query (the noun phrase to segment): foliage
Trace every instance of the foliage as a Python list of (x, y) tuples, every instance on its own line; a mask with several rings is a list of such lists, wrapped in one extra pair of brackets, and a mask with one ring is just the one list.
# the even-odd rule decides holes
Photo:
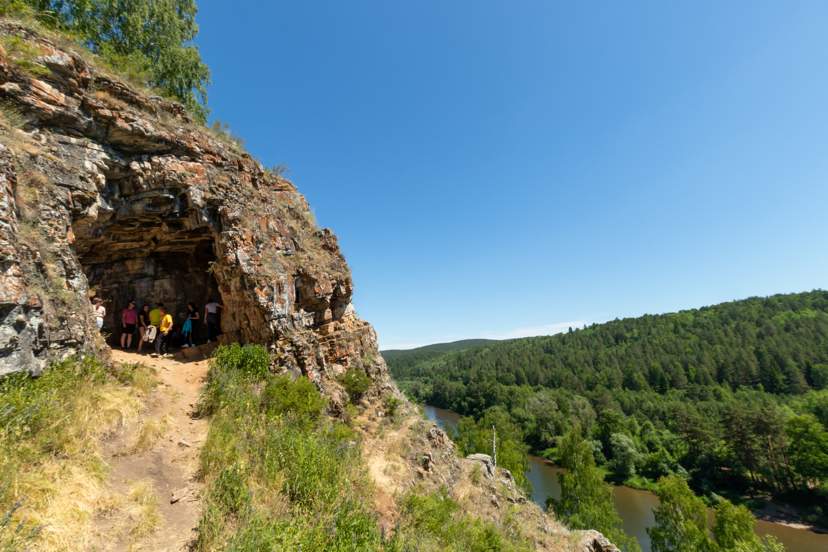
[(633, 442), (628, 435), (621, 433), (613, 433), (610, 438), (611, 447), (613, 455), (613, 462), (616, 473), (626, 479), (632, 477), (636, 474), (635, 466), (639, 459), (640, 455), (637, 451)]
[(320, 413), (327, 402), (308, 379), (269, 374), (262, 359), (268, 356), (264, 347), (249, 345), (252, 350), (244, 356), (221, 346), (211, 365), (208, 381), (213, 388), (204, 390), (201, 400), (204, 411), (212, 413), (209, 432), (201, 456), (202, 473), (208, 482), (197, 542), (197, 550), (208, 550), (221, 546), (224, 550), (318, 549), (357, 550), (374, 547), (380, 542), (374, 515), (365, 504), (371, 490), (367, 476), (359, 461), (359, 450), (349, 445), (355, 436), (347, 426), (328, 422)]
[(305, 378), (299, 378), (294, 381), (292, 377), (286, 374), (269, 379), (262, 392), (261, 403), (264, 410), (269, 416), (290, 416), (308, 423), (317, 423), (321, 418), (328, 401), (318, 393), (315, 385), (309, 380)]
[(598, 445), (593, 449), (596, 463), (612, 471), (616, 480), (641, 487), (664, 476), (677, 475), (685, 479), (696, 493), (714, 499), (714, 493), (732, 496), (766, 493), (828, 510), (828, 448), (828, 390), (822, 390), (828, 380), (828, 292), (819, 290), (805, 293), (748, 299), (689, 311), (608, 322), (549, 337), (519, 339), (434, 355), (422, 351), (396, 357), (387, 363), (400, 388), (416, 400), (479, 418), (493, 407), (507, 413), (532, 449), (555, 457), (560, 439), (576, 424), (581, 426), (586, 439)]
[(494, 457), (493, 445), (493, 426), (496, 431), (497, 463), (498, 467), (507, 469), (511, 472), (516, 483), (527, 495), (531, 496), (532, 490), (531, 484), (525, 473), (529, 469), (528, 454), (528, 448), (523, 442), (523, 434), (521, 429), (511, 421), (506, 413), (493, 409), (477, 422), (471, 417), (463, 417), (458, 424), (455, 432), (448, 428), (449, 437), (455, 441), (456, 449), (463, 457), (472, 454), (486, 454)]
[(467, 349), (479, 345), (495, 343), (498, 340), (482, 339), (466, 339), (452, 342), (433, 344), (405, 350), (384, 350), (382, 353), (386, 362), (397, 357), (404, 357), (409, 358), (413, 355), (417, 355), (423, 352), (432, 352), (443, 353)]
[(45, 24), (68, 30), (80, 37), (85, 45), (114, 65), (137, 75), (142, 74), (146, 79), (145, 85), (159, 90), (165, 95), (181, 102), (197, 121), (205, 122), (209, 111), (206, 106), (206, 88), (210, 83), (210, 71), (202, 61), (198, 49), (193, 43), (198, 31), (195, 19), (197, 8), (194, 0), (25, 0), (35, 11), (35, 16)]
[(386, 397), (384, 402), (384, 406), (387, 417), (394, 418), (399, 408), (403, 403), (400, 399), (392, 395)]
[(220, 345), (214, 350), (210, 365), (217, 368), (210, 370), (198, 407), (200, 414), (211, 414), (215, 408), (220, 408), (225, 401), (231, 401), (235, 399), (234, 387), (230, 382), (238, 380), (248, 382), (259, 382), (265, 379), (269, 372), (271, 357), (265, 348), (251, 344), (241, 345), (234, 343), (229, 346)]
[(796, 472), (807, 481), (820, 481), (825, 478), (828, 473), (828, 429), (818, 421), (815, 416), (807, 414), (792, 417), (787, 421), (786, 428), (791, 440), (790, 447), (790, 456)]
[(459, 514), (457, 505), (444, 487), (439, 490), (428, 494), (410, 493), (403, 498), (401, 519), (397, 530), (402, 537), (394, 542), (394, 549), (405, 550), (402, 545), (409, 535), (415, 534), (424, 539), (419, 540), (417, 549), (422, 545), (424, 550), (451, 550), (475, 552), (533, 550), (529, 542), (511, 542), (493, 522), (482, 522), (479, 518), (473, 519)]
[(558, 451), (561, 464), (567, 472), (560, 472), (557, 477), (561, 488), (561, 500), (547, 498), (547, 506), (552, 508), (557, 516), (566, 521), (573, 529), (595, 529), (602, 533), (613, 543), (629, 552), (641, 550), (637, 541), (624, 533), (621, 520), (612, 503), (612, 486), (604, 481), (595, 464), (591, 446), (587, 440), (582, 437), (580, 427), (575, 425), (562, 439)]
[(705, 552), (714, 550), (714, 545), (707, 531), (707, 512), (704, 502), (694, 495), (684, 480), (674, 475), (659, 480), (659, 495), (660, 506), (654, 510), (655, 518), (655, 525), (647, 529), (653, 552)]
[(337, 381), (344, 387), (352, 402), (356, 402), (360, 400), (362, 396), (374, 383), (372, 379), (361, 369), (357, 367), (348, 370), (337, 378)]
[(784, 552), (784, 547), (771, 537), (760, 538), (754, 533), (755, 518), (745, 506), (736, 506), (725, 500), (716, 507), (712, 535), (708, 532), (708, 519), (706, 507), (701, 499), (695, 496), (684, 479), (676, 476), (669, 476), (659, 480), (659, 492), (660, 506), (654, 510), (655, 518), (655, 525), (647, 530), (650, 537), (653, 552), (729, 552), (733, 551), (746, 552)]
[(267, 355), (263, 347), (246, 357), (222, 351), (212, 361), (208, 378), (212, 387), (204, 390), (201, 399), (202, 411), (211, 413), (208, 435), (201, 454), (201, 473), (206, 482), (202, 513), (194, 550), (259, 551), (372, 551), (401, 552), (414, 549), (434, 549), (458, 551), (532, 550), (528, 542), (491, 524), (461, 515), (455, 503), (445, 492), (424, 494), (413, 491), (399, 498), (402, 509), (393, 538), (378, 528), (378, 516), (372, 506), (375, 493), (363, 461), (356, 433), (345, 424), (330, 421), (320, 413), (327, 401), (309, 379), (270, 374), (255, 366), (244, 366)]
[(229, 123), (220, 121), (221, 120), (215, 119), (210, 127), (210, 128), (214, 135), (220, 140), (226, 144), (237, 149), (242, 149), (245, 143), (244, 139), (238, 135), (235, 131), (231, 130)]

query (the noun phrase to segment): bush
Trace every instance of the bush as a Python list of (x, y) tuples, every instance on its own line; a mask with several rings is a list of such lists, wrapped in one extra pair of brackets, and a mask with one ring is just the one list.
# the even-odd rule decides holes
[(321, 414), (328, 401), (307, 378), (267, 374), (263, 381), (250, 375), (262, 373), (257, 369), (239, 364), (239, 353), (226, 352), (211, 365), (209, 381), (215, 382), (213, 394), (206, 399), (219, 401), (212, 403), (214, 415), (201, 457), (202, 474), (208, 482), (196, 546), (197, 550), (318, 550), (379, 550), (382, 542), (370, 504), (373, 493), (353, 431), (344, 424), (330, 422)]
[(405, 550), (414, 542), (418, 548), (424, 544), (423, 549), (436, 549), (462, 550), (486, 552), (491, 551), (503, 551), (532, 550), (533, 546), (516, 535), (512, 536), (513, 542), (494, 524), (458, 514), (458, 506), (444, 487), (438, 491), (427, 494), (410, 493), (403, 499), (403, 506), (392, 549)]
[(198, 405), (200, 415), (208, 415), (231, 402), (246, 399), (238, 384), (253, 382), (261, 382), (270, 374), (269, 369), (271, 356), (265, 348), (259, 345), (249, 344), (242, 346), (236, 343), (229, 346), (220, 346), (215, 349), (210, 364), (211, 368), (208, 374), (207, 382), (201, 393)]
[(280, 375), (269, 380), (264, 389), (261, 396), (261, 406), (269, 416), (281, 416), (288, 415), (294, 418), (311, 423), (315, 423), (319, 421), (323, 412), (329, 401), (319, 393), (315, 385), (306, 378), (298, 378), (294, 380), (290, 375)]
[(398, 408), (402, 405), (402, 401), (398, 398), (392, 395), (389, 395), (384, 402), (384, 406), (387, 416), (392, 418), (396, 415)]
[(358, 368), (353, 368), (340, 375), (337, 381), (344, 387), (350, 398), (351, 402), (355, 402), (361, 399), (363, 395), (374, 383), (372, 379), (362, 370)]

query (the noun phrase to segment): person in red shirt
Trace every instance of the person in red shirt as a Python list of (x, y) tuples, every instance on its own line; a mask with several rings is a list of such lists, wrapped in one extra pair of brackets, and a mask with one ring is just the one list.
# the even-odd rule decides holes
[(137, 322), (138, 312), (135, 308), (135, 301), (130, 301), (127, 308), (123, 309), (122, 314), (122, 320), (123, 332), (120, 341), (122, 350), (128, 349), (131, 347), (132, 337), (135, 332)]

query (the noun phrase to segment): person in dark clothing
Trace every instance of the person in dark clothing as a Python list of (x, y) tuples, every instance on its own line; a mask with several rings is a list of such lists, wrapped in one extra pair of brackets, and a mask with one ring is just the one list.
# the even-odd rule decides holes
[(150, 321), (149, 316), (150, 309), (149, 305), (144, 305), (139, 312), (138, 319), (139, 323), (138, 326), (140, 337), (138, 347), (138, 352), (141, 353), (144, 341), (144, 336), (147, 330), (150, 325)]
[(182, 331), (187, 336), (189, 344), (182, 345), (182, 348), (192, 347), (194, 344), (194, 338), (196, 335), (200, 318), (200, 314), (197, 309), (194, 303), (190, 302), (187, 306), (187, 319), (189, 322), (189, 328), (186, 323)]
[(207, 324), (208, 334), (208, 343), (215, 339), (219, 332), (219, 320), (218, 309), (223, 309), (223, 305), (219, 304), (210, 298), (205, 306), (205, 319)]
[(156, 357), (160, 355), (165, 356), (167, 355), (169, 344), (172, 338), (172, 331), (173, 323), (171, 315), (167, 314), (166, 308), (163, 307), (159, 308), (161, 319), (155, 344), (156, 348), (156, 353), (150, 356)]
[(122, 314), (122, 325), (123, 329), (120, 340), (122, 351), (131, 348), (132, 338), (136, 330), (136, 326), (138, 321), (138, 312), (135, 308), (135, 301), (129, 301), (127, 308), (123, 309)]

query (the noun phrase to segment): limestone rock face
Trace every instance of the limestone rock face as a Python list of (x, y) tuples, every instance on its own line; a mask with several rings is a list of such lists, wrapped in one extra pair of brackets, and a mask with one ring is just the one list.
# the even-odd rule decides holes
[(185, 321), (186, 304), (193, 301), (203, 315), (205, 302), (212, 297), (224, 306), (220, 322), (225, 341), (268, 345), (276, 355), (280, 368), (328, 382), (348, 368), (357, 367), (387, 385), (388, 379), (372, 327), (358, 318), (351, 304), (353, 286), (348, 266), (332, 231), (318, 228), (306, 200), (289, 180), (264, 168), (226, 136), (191, 122), (180, 104), (143, 93), (96, 69), (92, 57), (9, 23), (1, 23), (0, 36), (23, 38), (28, 48), (8, 52), (0, 48), (0, 340), (0, 375), (17, 370), (37, 373), (47, 362), (101, 343), (88, 298), (101, 297), (107, 310), (102, 331), (116, 339), (122, 330), (120, 313), (130, 299), (140, 305), (164, 303), (178, 325)]

